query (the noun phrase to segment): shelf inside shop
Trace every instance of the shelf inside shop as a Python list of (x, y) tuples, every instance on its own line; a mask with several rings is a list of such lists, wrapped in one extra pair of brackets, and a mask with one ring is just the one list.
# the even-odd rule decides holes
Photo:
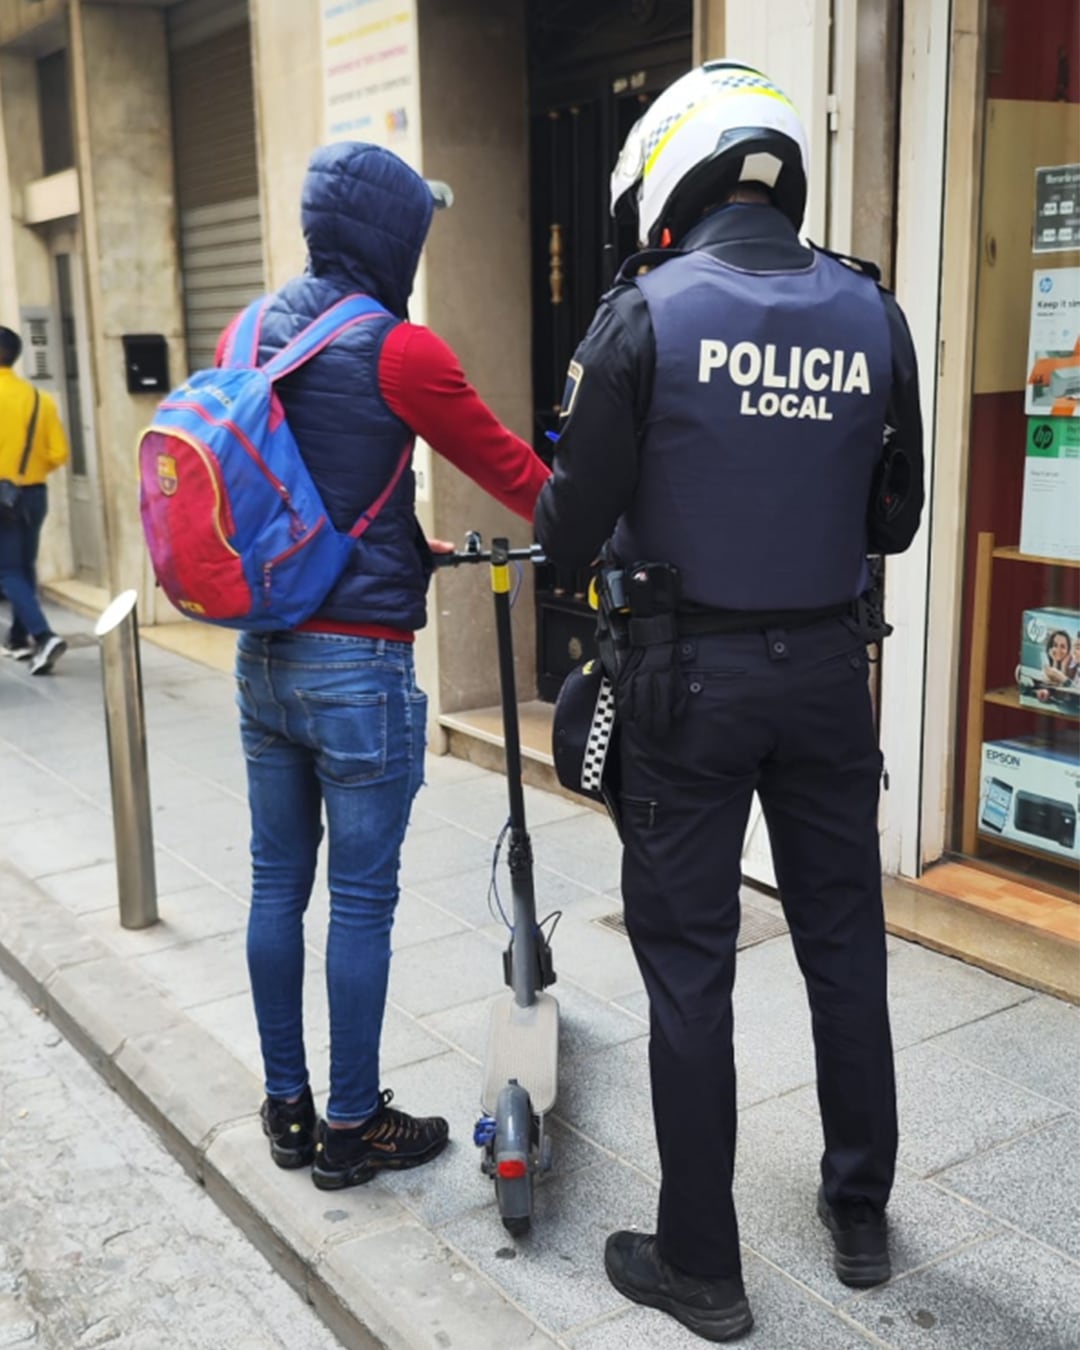
[(1037, 706), (1020, 702), (1018, 691), (1014, 688), (1005, 687), (985, 691), (984, 701), (990, 703), (1040, 715), (1053, 717), (1060, 720), (1076, 722), (1077, 718), (1075, 714), (1068, 713), (1057, 707), (1046, 705)]
[(1021, 553), (1018, 546), (1004, 546), (993, 548), (993, 557), (1012, 561), (1023, 562), (1041, 565), (1048, 565), (1074, 569), (1080, 568), (1080, 559), (1069, 559), (1055, 558)]

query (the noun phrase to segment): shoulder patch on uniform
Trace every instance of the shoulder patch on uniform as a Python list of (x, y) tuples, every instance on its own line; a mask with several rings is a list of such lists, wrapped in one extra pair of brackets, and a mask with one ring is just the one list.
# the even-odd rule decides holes
[(584, 368), (577, 360), (571, 360), (569, 364), (560, 407), (560, 420), (564, 420), (570, 417), (584, 373)]

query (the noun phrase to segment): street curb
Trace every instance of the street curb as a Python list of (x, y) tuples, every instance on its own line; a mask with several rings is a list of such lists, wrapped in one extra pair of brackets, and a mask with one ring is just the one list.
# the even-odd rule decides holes
[(280, 1172), (270, 1164), (258, 1119), (262, 1090), (255, 1076), (149, 981), (83, 928), (80, 919), (8, 864), (0, 862), (0, 966), (150, 1127), (194, 1178), (350, 1350), (444, 1350), (450, 1344), (476, 1350), (555, 1350), (556, 1342), (454, 1249), (427, 1228), (379, 1182), (340, 1194), (317, 1192), (304, 1173)]

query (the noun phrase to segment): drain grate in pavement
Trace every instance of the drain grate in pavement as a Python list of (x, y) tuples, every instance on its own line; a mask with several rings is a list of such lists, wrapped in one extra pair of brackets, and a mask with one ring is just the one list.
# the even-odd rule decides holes
[[(784, 934), (789, 930), (782, 916), (769, 913), (744, 904), (742, 908), (741, 921), (737, 947), (741, 949)], [(621, 911), (596, 918), (594, 922), (624, 936), (628, 936), (625, 920)]]

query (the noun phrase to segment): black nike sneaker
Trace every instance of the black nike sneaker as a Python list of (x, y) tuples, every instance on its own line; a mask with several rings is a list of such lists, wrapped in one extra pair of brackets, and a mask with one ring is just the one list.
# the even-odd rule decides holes
[(278, 1098), (267, 1097), (262, 1104), (260, 1115), (264, 1133), (269, 1138), (272, 1160), (283, 1169), (295, 1169), (310, 1165), (315, 1155), (316, 1112), (309, 1085), (294, 1104)]
[(865, 1203), (830, 1206), (825, 1197), (823, 1188), (818, 1188), (817, 1213), (830, 1232), (834, 1243), (834, 1269), (841, 1282), (853, 1288), (869, 1288), (885, 1282), (891, 1277), (891, 1266), (887, 1246), (887, 1228), (885, 1214)]
[(737, 1277), (711, 1279), (682, 1272), (663, 1260), (655, 1235), (621, 1231), (609, 1236), (605, 1249), (605, 1267), (610, 1281), (617, 1290), (632, 1301), (666, 1312), (700, 1337), (715, 1342), (730, 1341), (752, 1330), (753, 1319), (741, 1279)]
[(365, 1184), (380, 1170), (403, 1170), (420, 1166), (436, 1157), (446, 1146), (449, 1136), (448, 1123), (441, 1117), (417, 1118), (389, 1106), (394, 1094), (388, 1089), (382, 1092), (380, 1109), (360, 1126), (347, 1129), (332, 1129), (323, 1120), (318, 1123), (312, 1179), (317, 1188), (330, 1190)]

